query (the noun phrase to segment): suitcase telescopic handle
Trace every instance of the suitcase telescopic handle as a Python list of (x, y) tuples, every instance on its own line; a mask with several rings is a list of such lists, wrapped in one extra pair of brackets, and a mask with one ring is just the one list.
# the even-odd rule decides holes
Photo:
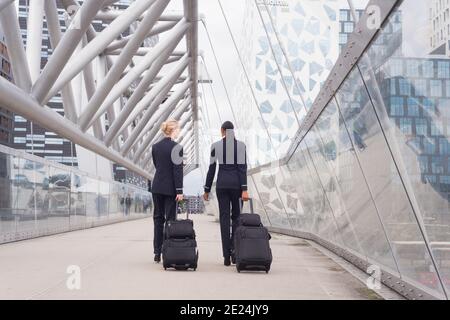
[[(249, 198), (248, 201), (250, 205), (250, 209), (252, 214), (254, 214), (253, 199), (251, 198)], [(242, 198), (238, 199), (240, 200), (240, 214), (242, 214), (242, 210), (243, 208), (244, 202)]]
[[(178, 212), (178, 208), (180, 207), (179, 205), (179, 201), (176, 201), (176, 219), (174, 220), (177, 220)], [(186, 219), (189, 219), (189, 210), (186, 210)]]

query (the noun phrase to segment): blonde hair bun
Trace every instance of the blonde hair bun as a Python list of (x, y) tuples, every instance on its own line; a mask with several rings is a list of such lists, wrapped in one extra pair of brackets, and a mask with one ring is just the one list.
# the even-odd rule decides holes
[(179, 126), (178, 121), (173, 119), (168, 119), (170, 120), (165, 121), (162, 123), (160, 128), (163, 133), (167, 136), (170, 136)]

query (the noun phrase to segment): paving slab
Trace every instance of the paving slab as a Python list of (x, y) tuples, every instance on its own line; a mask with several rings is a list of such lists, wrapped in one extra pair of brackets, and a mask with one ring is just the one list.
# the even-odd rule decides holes
[[(289, 299), (381, 299), (378, 295), (328, 257), (304, 240), (281, 235), (274, 234), (271, 243), (274, 259), (270, 272), (247, 272), (237, 273), (234, 266), (225, 267), (221, 256), (220, 233), (219, 225), (211, 215), (192, 215), (197, 233), (200, 259), (198, 271), (164, 271), (162, 264), (154, 264), (152, 251), (153, 223), (151, 218), (126, 222), (100, 227), (1, 245), (0, 249), (0, 299), (155, 299), (159, 300), (200, 299), (214, 300), (219, 299)], [(73, 270), (77, 271), (78, 267), (80, 272), (79, 289), (73, 289), (74, 283)]]

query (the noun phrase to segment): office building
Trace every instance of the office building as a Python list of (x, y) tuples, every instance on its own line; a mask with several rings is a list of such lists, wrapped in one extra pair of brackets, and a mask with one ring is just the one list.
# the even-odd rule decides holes
[(203, 198), (199, 195), (195, 196), (185, 196), (184, 198), (185, 202), (183, 210), (187, 211), (190, 214), (197, 214), (204, 213), (205, 206), (204, 203)]
[[(0, 106), (0, 144), (8, 146), (11, 146), (13, 135), (14, 126), (13, 115), (11, 112), (5, 109)], [(9, 59), (8, 50), (5, 41), (3, 33), (0, 26), (0, 76), (8, 81), (12, 81), (12, 74), (11, 65)]]
[(450, 0), (430, 0), (429, 3), (429, 15), (431, 32), (430, 33), (430, 38), (431, 54), (438, 55), (450, 55), (449, 45), (450, 45)]

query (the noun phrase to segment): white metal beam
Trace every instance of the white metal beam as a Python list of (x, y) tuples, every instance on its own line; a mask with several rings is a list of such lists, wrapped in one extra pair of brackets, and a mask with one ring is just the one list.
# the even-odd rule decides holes
[[(34, 84), (32, 90), (32, 94), (38, 102), (42, 104), (51, 87), (58, 77), (69, 59), (72, 55), (91, 23), (97, 11), (102, 7), (104, 0), (85, 0), (82, 6), (76, 13), (64, 35), (60, 40), (58, 46), (55, 47), (43, 70), (41, 75)], [(45, 103), (53, 96), (64, 87), (67, 82), (60, 87), (58, 89)], [(40, 57), (42, 39), (39, 39), (39, 61)], [(45, 1), (32, 1), (31, 3), (39, 2), (43, 3)], [(33, 15), (30, 11), (30, 17)], [(28, 27), (37, 27), (32, 25)], [(32, 54), (37, 54), (37, 52), (33, 52)]]
[[(120, 16), (124, 14), (124, 10), (119, 10), (113, 9), (115, 10), (103, 10), (98, 12), (95, 17), (96, 20), (109, 21), (113, 21), (120, 17)], [(183, 17), (182, 15), (172, 14), (165, 14), (167, 15), (162, 15), (159, 19), (159, 21), (178, 21), (182, 19)], [(144, 16), (141, 16), (136, 19), (138, 20), (142, 20)]]
[(152, 178), (148, 172), (137, 166), (130, 161), (126, 159), (118, 153), (106, 147), (103, 143), (92, 136), (84, 133), (74, 124), (49, 108), (42, 107), (28, 94), (5, 79), (0, 77), (0, 104), (9, 110), (24, 117), (53, 132), (70, 140), (75, 144), (77, 144), (125, 167), (130, 170), (135, 172), (148, 179)]
[[(141, 162), (141, 164), (143, 168), (148, 167), (149, 164), (151, 164), (151, 160), (152, 156), (151, 151), (151, 146), (148, 150), (148, 151), (145, 156)], [(152, 145), (161, 139), (161, 134), (159, 134), (159, 135), (155, 137), (151, 144)], [(179, 140), (180, 140), (182, 136), (184, 138), (188, 134), (184, 133), (180, 133)], [(188, 117), (185, 117), (190, 119), (193, 116), (189, 115)], [(179, 142), (181, 141), (178, 141), (179, 144), (183, 146), (184, 145)]]
[(97, 56), (101, 54), (109, 44), (113, 41), (124, 31), (128, 28), (130, 24), (136, 20), (139, 16), (153, 4), (157, 0), (141, 0), (134, 2), (124, 11), (122, 15), (117, 18), (91, 41), (86, 46), (76, 57), (71, 57), (71, 58), (61, 73), (43, 102), (45, 103), (50, 100), (53, 96), (57, 94), (66, 83), (70, 81), (79, 73), (83, 70), (85, 66)]
[[(52, 1), (45, 1), (45, 5), (44, 9), (46, 18), (48, 31), (50, 37), (50, 41), (53, 51), (58, 46), (61, 40), (62, 34), (59, 19), (56, 2)], [(65, 117), (72, 121), (72, 122), (76, 122), (77, 116), (72, 86), (69, 82), (62, 90), (62, 95), (64, 111)]]
[(173, 81), (173, 77), (178, 78), (185, 68), (188, 62), (187, 57), (185, 61), (181, 61), (173, 74), (168, 73), (167, 77), (160, 80), (146, 95), (146, 91), (157, 74), (160, 70), (165, 60), (169, 55), (169, 51), (174, 48), (168, 48), (165, 53), (158, 58), (152, 65), (131, 96), (116, 120), (112, 125), (105, 138), (105, 144), (110, 145), (120, 132), (130, 124), (138, 114), (140, 114), (167, 85)]
[[(148, 32), (147, 37), (150, 37), (161, 33), (172, 29), (176, 24), (176, 22), (166, 22), (164, 23), (159, 23), (153, 27), (149, 33)], [(117, 49), (120, 49), (124, 47), (127, 43), (133, 36), (134, 35), (130, 35), (118, 40), (116, 40), (109, 45), (105, 50), (106, 53), (111, 54), (113, 54), (110, 52), (116, 52)]]
[(109, 105), (113, 103), (131, 86), (133, 82), (140, 78), (140, 77), (165, 50), (180, 41), (188, 27), (188, 24), (182, 19), (173, 29), (169, 37), (155, 46), (153, 51), (150, 52), (116, 84), (111, 92), (101, 106), (95, 116), (97, 117), (106, 111)]
[[(170, 0), (145, 0), (135, 1), (125, 10), (117, 10), (109, 8), (118, 0), (60, 0), (68, 12), (73, 10), (73, 5), (77, 8), (74, 18), (64, 35), (61, 30), (56, 1), (32, 0), (29, 5), (27, 50), (24, 49), (16, 12), (13, 6), (13, 0), (0, 0), (0, 18), (2, 25), (7, 24), (5, 31), (16, 85), (0, 80), (0, 103), (10, 110), (70, 140), (75, 143), (148, 178), (150, 174), (127, 159), (131, 153), (136, 161), (152, 155), (148, 151), (150, 145), (160, 135), (159, 126), (167, 117), (182, 118), (183, 130), (193, 118), (197, 119), (197, 0), (183, 0), (184, 14), (162, 14)], [(41, 73), (42, 34), (44, 10), (53, 53)], [(66, 119), (44, 105), (53, 97), (62, 91)], [(113, 19), (108, 20), (109, 25), (101, 32), (97, 34), (91, 23), (99, 14)], [(167, 31), (162, 40), (153, 48), (140, 47), (146, 38)], [(109, 130), (103, 140), (104, 130), (101, 118), (106, 112), (113, 130)], [(137, 21), (138, 28), (133, 34), (117, 41), (124, 31)], [(173, 51), (186, 33), (187, 51), (182, 53)], [(165, 64), (176, 62), (176, 67), (164, 75), (157, 77)], [(77, 114), (87, 100), (86, 106), (78, 120)], [(198, 151), (198, 143), (193, 140), (191, 149)], [(93, 125), (94, 136), (84, 131)], [(126, 139), (121, 147), (118, 138), (121, 134)], [(195, 132), (193, 121), (186, 132)], [(126, 91), (129, 98), (125, 104), (122, 98)], [(188, 78), (182, 75), (188, 66)], [(134, 120), (135, 124), (133, 131), (130, 125)], [(72, 84), (77, 91), (73, 94)], [(93, 66), (97, 69), (94, 77)], [(191, 110), (185, 118), (186, 110)], [(86, 45), (79, 45), (83, 40)], [(118, 54), (115, 59), (110, 56)], [(176, 84), (185, 79), (182, 84)]]
[(41, 57), (42, 37), (43, 25), (44, 5), (44, 1), (29, 1), (29, 8), (27, 24), (27, 39), (26, 54), (30, 69), (31, 79), (33, 83), (38, 79), (40, 74), (41, 68)]
[(148, 32), (153, 26), (168, 4), (170, 0), (157, 0), (149, 9), (145, 17), (139, 25), (132, 38), (128, 42), (122, 51), (120, 56), (114, 62), (106, 77), (98, 87), (97, 85), (97, 90), (81, 115), (78, 121), (80, 128), (84, 131), (88, 130), (88, 125), (113, 87), (119, 79), (134, 54), (145, 38)]
[(192, 130), (194, 126), (194, 122), (193, 121), (189, 121), (191, 122), (188, 122), (184, 130), (181, 131), (183, 131), (181, 135), (180, 133), (180, 139), (179, 143), (182, 145), (186, 145), (187, 141), (192, 138)]
[[(168, 118), (173, 119), (179, 121), (180, 128), (183, 129), (185, 124), (186, 124), (186, 119), (191, 119), (193, 113), (188, 111), (191, 101), (190, 97), (187, 97), (180, 106), (179, 105), (176, 109)], [(162, 134), (160, 130), (153, 139), (151, 143), (149, 144), (151, 145), (147, 152), (143, 158), (142, 164), (147, 164), (151, 156), (151, 146), (162, 138)], [(181, 132), (180, 135), (182, 134)]]
[(0, 0), (0, 11), (7, 7), (8, 6), (16, 0)]
[[(159, 107), (156, 112), (148, 112), (148, 110), (137, 126), (133, 131), (130, 136), (124, 144), (121, 149), (121, 154), (125, 155), (128, 153), (132, 146), (134, 146), (137, 141), (140, 141), (143, 136), (152, 128), (155, 120), (164, 113), (165, 109), (167, 109), (171, 107), (183, 98), (184, 93), (186, 92), (191, 84), (189, 80), (186, 80), (183, 84), (179, 86), (176, 90), (164, 103), (160, 105), (160, 101), (162, 101), (164, 97), (159, 97), (155, 99), (154, 103)], [(154, 121), (147, 121), (151, 119)]]
[[(190, 56), (192, 60), (189, 69), (189, 74), (191, 79), (192, 85), (190, 89), (194, 122), (196, 123), (198, 119), (198, 100), (197, 102), (198, 94), (198, 0), (183, 0), (184, 8), (184, 14), (185, 18), (190, 24), (190, 28), (187, 34), (186, 38), (187, 44), (187, 48)], [(199, 156), (199, 151), (198, 138), (199, 138), (197, 125), (195, 123), (196, 146), (197, 155), (197, 160)]]
[(103, 9), (104, 8), (111, 6), (115, 3), (119, 1), (120, 0), (106, 0), (103, 5)]
[[(177, 80), (181, 75), (189, 63), (189, 57), (181, 60), (178, 65), (165, 75), (163, 79), (158, 82), (147, 95), (146, 95), (135, 105), (130, 103), (124, 113), (119, 122), (114, 127), (112, 131), (105, 136), (105, 142), (108, 146), (113, 140), (119, 134), (135, 120), (139, 114), (141, 114), (147, 108), (143, 117), (144, 121), (148, 121), (150, 118), (152, 113), (155, 112), (158, 107)], [(142, 119), (140, 125), (140, 131), (142, 128)]]
[(32, 85), (31, 76), (21, 33), (16, 9), (14, 4), (10, 4), (0, 11), (0, 22), (5, 35), (5, 38), (13, 73), (14, 80), (17, 86), (24, 90), (26, 93), (30, 92)]
[[(176, 103), (172, 103), (167, 106), (162, 105), (161, 107), (154, 115), (152, 118), (155, 118), (156, 120), (153, 126), (133, 156), (134, 158), (134, 162), (137, 162), (141, 156), (150, 145), (153, 141), (159, 130), (159, 128), (163, 121), (169, 118), (170, 114), (175, 110)], [(191, 102), (189, 98), (181, 103), (178, 108), (182, 115)], [(161, 112), (157, 112), (161, 110)]]

